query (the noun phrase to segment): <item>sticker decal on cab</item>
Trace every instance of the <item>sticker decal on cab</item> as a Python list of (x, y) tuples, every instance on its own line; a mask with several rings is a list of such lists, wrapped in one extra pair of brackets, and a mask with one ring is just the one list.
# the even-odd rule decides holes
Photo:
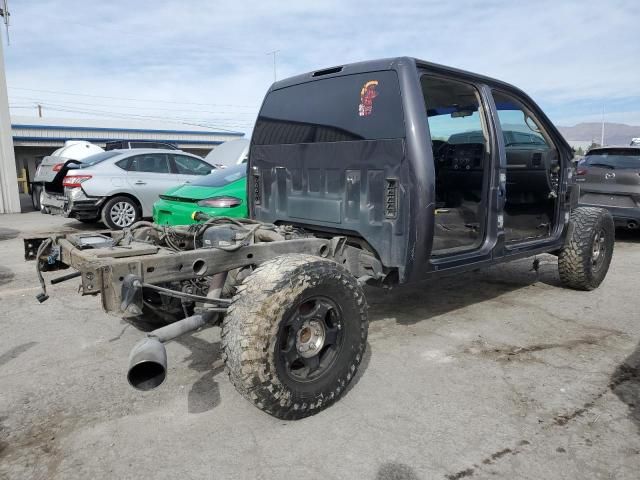
[(363, 117), (371, 115), (373, 111), (373, 104), (374, 100), (378, 95), (376, 88), (378, 85), (378, 80), (371, 80), (366, 82), (362, 88), (360, 94), (360, 102), (358, 112), (359, 116)]

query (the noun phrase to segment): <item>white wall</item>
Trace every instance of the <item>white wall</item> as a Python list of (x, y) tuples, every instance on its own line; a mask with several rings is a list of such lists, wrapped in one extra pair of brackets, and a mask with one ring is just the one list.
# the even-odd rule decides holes
[(8, 101), (3, 51), (3, 43), (0, 38), (0, 213), (18, 213), (21, 211), (18, 191), (16, 165), (15, 161), (8, 105)]

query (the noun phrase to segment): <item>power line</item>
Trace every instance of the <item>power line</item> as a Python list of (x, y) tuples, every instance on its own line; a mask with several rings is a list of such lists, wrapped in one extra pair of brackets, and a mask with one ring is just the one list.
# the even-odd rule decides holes
[(131, 114), (98, 110), (65, 108), (64, 107), (57, 107), (51, 104), (46, 105), (49, 110), (54, 111), (70, 113), (79, 113), (93, 115), (99, 115), (105, 117), (125, 119), (137, 119), (135, 120), (145, 119), (167, 121), (171, 121), (186, 125), (203, 127), (208, 128), (214, 128), (220, 130), (232, 132), (229, 128), (241, 128), (251, 126), (250, 124), (233, 124), (218, 122), (214, 123), (206, 122), (197, 122), (163, 116), (164, 117), (145, 115)]
[(107, 96), (103, 95), (85, 94), (70, 92), (51, 90), (32, 89), (21, 87), (7, 87), (11, 90), (18, 90), (42, 93), (48, 93), (64, 95), (98, 98), (121, 100), (142, 102), (163, 103), (185, 105), (213, 106), (216, 107), (228, 107), (243, 108), (258, 109), (257, 105), (249, 106), (251, 105), (223, 104), (202, 103), (194, 102), (171, 101), (167, 100), (147, 99), (141, 99), (122, 97)]
[[(75, 106), (76, 105), (96, 107), (108, 107), (122, 109), (139, 109), (143, 108), (152, 110), (165, 111), (173, 111), (199, 113), (218, 115), (231, 115), (252, 116), (256, 116), (257, 112), (251, 111), (241, 112), (219, 111), (192, 109), (187, 109), (176, 107), (170, 108), (164, 107), (143, 107), (135, 105), (118, 105), (112, 104), (79, 102), (66, 100), (54, 100), (55, 104), (68, 106), (67, 105)], [(35, 97), (16, 95), (12, 95), (12, 99), (24, 101), (25, 100), (35, 103), (52, 103), (48, 100), (44, 99), (44, 97)]]

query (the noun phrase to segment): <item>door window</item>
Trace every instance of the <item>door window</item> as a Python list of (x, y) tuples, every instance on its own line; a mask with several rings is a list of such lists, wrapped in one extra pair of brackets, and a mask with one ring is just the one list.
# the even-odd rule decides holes
[(170, 173), (168, 157), (166, 154), (154, 153), (148, 154), (134, 156), (131, 160), (128, 170), (134, 172), (163, 173)]
[(184, 175), (208, 175), (212, 170), (212, 166), (205, 162), (195, 158), (184, 155), (174, 155), (173, 157), (177, 172)]
[(477, 89), (469, 83), (433, 75), (424, 75), (421, 79), (422, 88), (428, 119), (429, 130), (431, 135), (435, 172), (436, 196), (435, 224), (433, 246), (433, 254), (442, 254), (477, 248), (484, 238), (485, 214), (484, 202), (486, 188), (485, 183), (489, 161), (487, 135), (484, 119), (484, 114)]

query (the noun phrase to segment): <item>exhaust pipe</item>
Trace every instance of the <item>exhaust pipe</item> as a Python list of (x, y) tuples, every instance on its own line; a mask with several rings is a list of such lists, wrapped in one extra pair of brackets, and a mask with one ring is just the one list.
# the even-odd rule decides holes
[(627, 228), (634, 230), (638, 228), (639, 225), (638, 224), (636, 221), (629, 221), (627, 224)]
[(218, 313), (226, 311), (226, 308), (213, 308), (202, 314), (191, 316), (148, 333), (146, 337), (135, 345), (130, 354), (127, 378), (130, 385), (139, 390), (147, 391), (155, 388), (162, 384), (166, 378), (167, 364), (167, 356), (164, 344), (169, 341), (189, 332), (199, 329), (212, 319)]
[(166, 377), (167, 363), (167, 356), (165, 347), (157, 338), (149, 336), (137, 343), (131, 352), (129, 360), (129, 366), (127, 378), (130, 385), (139, 390), (145, 391), (153, 389), (157, 387), (163, 383)]

